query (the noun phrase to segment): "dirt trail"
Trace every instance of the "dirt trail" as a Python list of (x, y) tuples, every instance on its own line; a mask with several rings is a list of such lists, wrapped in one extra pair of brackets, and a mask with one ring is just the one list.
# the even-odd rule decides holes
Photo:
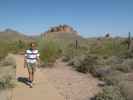
[[(89, 74), (85, 75), (85, 74), (78, 73), (78, 72), (73, 70), (70, 66), (67, 65), (59, 59), (52, 68), (37, 69), (37, 71), (35, 77), (35, 85), (33, 88), (29, 88), (28, 86), (21, 82), (17, 82), (17, 84), (16, 88), (13, 89), (12, 94), (12, 99), (10, 100), (90, 100), (90, 98), (100, 91), (100, 88), (96, 85), (100, 82)], [(15, 57), (17, 66), (16, 71), (16, 78), (23, 77), (27, 77), (27, 69), (24, 69), (23, 66), (23, 56), (17, 55)]]
[[(35, 84), (34, 88), (30, 88), (26, 85), (24, 83), (18, 82), (16, 88), (13, 89), (12, 94), (12, 99), (10, 100), (65, 100), (63, 96), (60, 95), (56, 89), (56, 88), (53, 87), (48, 81), (45, 75), (42, 75), (42, 71), (41, 73), (40, 70), (37, 70), (35, 80), (36, 86)], [(27, 74), (27, 69), (24, 69), (23, 64), (23, 56), (16, 55), (18, 56), (15, 56), (17, 66), (16, 71), (16, 76), (17, 78), (21, 77), (25, 77), (29, 76)]]
[(44, 75), (46, 75), (49, 82), (54, 85), (55, 88), (56, 86), (56, 90), (57, 88), (59, 92), (65, 99), (66, 100), (91, 100), (91, 98), (95, 96), (97, 93), (101, 92), (101, 88), (97, 85), (99, 84), (103, 83), (102, 82), (93, 77), (91, 74), (84, 74), (76, 71), (70, 66), (66, 63), (62, 62), (61, 59), (58, 59), (55, 64), (52, 68), (45, 68), (44, 72), (43, 70)]

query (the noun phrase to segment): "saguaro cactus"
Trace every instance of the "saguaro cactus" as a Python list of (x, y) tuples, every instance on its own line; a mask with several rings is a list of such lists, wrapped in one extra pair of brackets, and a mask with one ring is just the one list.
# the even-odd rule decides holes
[(131, 47), (131, 33), (129, 31), (128, 36), (128, 48), (130, 51)]
[(76, 40), (75, 43), (75, 47), (77, 50), (78, 46), (78, 40)]

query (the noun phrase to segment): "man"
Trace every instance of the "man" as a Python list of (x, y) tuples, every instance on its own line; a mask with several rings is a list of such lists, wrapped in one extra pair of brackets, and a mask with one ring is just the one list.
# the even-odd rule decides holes
[(36, 48), (36, 44), (35, 43), (31, 43), (30, 46), (30, 48), (26, 50), (26, 51), (24, 59), (24, 68), (27, 67), (29, 75), (28, 85), (29, 85), (31, 89), (33, 86), (32, 84), (34, 80), (34, 74), (38, 63), (39, 64), (40, 63), (39, 54), (38, 50)]

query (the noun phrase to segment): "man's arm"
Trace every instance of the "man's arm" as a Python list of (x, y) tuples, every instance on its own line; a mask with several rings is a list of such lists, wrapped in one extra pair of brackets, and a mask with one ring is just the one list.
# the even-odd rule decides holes
[(27, 65), (26, 60), (27, 56), (26, 52), (24, 55), (24, 69)]
[(40, 54), (38, 52), (37, 56), (38, 68), (40, 65)]

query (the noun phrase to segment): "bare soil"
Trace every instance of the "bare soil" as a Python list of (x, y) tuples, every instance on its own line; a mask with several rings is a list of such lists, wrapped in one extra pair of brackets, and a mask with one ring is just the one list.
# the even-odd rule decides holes
[[(69, 66), (65, 63), (60, 60), (62, 59), (58, 59), (54, 65), (53, 67), (49, 68), (37, 69), (37, 70), (35, 74), (35, 86), (34, 84), (33, 88), (29, 88), (24, 82), (17, 81), (17, 85), (16, 86), (12, 91), (12, 95), (10, 100), (88, 100), (96, 94), (101, 91), (100, 87), (97, 85), (101, 82), (89, 74), (83, 74), (76, 71), (70, 66)], [(16, 55), (15, 57), (17, 66), (16, 71), (16, 78), (19, 78), (24, 79), (28, 77), (27, 69), (23, 67), (23, 56), (21, 55)]]
[(91, 74), (85, 74), (75, 71), (71, 66), (67, 65), (67, 63), (62, 62), (61, 59), (58, 59), (52, 68), (45, 68), (43, 71), (44, 76), (46, 76), (49, 82), (58, 90), (59, 94), (63, 96), (65, 99), (66, 100), (89, 100), (93, 97), (98, 93), (101, 92), (101, 88), (97, 85), (101, 83), (98, 79), (94, 78)]

